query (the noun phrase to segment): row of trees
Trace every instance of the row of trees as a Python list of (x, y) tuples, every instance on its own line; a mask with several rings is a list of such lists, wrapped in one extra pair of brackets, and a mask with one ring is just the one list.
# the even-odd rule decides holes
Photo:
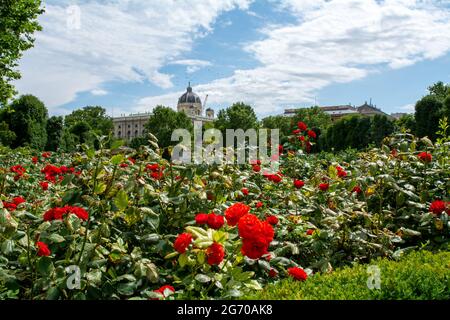
[(39, 99), (32, 95), (24, 95), (5, 107), (0, 109), (0, 144), (14, 148), (21, 147), (28, 147), (39, 150), (55, 151), (59, 149), (63, 151), (73, 151), (78, 144), (85, 143), (93, 146), (96, 142), (96, 136), (107, 135), (112, 131), (113, 125), (112, 120), (107, 116), (104, 108), (96, 106), (90, 106), (74, 111), (65, 117), (57, 116), (48, 117), (48, 111), (44, 104)]

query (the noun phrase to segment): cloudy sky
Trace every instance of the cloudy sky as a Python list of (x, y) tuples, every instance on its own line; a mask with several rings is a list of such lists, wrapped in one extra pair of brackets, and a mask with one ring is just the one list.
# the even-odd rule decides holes
[(450, 0), (173, 0), (46, 0), (45, 5), (46, 13), (39, 18), (44, 30), (37, 34), (36, 46), (25, 54), (20, 66), (23, 78), (16, 84), (21, 94), (31, 93), (43, 100), (52, 114), (68, 114), (74, 109), (89, 105), (102, 105), (113, 115), (150, 111), (155, 105), (162, 104), (176, 108), (177, 98), (184, 92), (189, 80), (202, 99), (208, 94), (208, 106), (218, 110), (236, 101), (243, 101), (252, 105), (260, 117), (282, 113), (285, 108), (310, 106), (316, 102), (320, 105), (354, 104), (360, 105), (369, 100), (388, 113), (410, 111), (415, 101), (426, 93), (426, 87), (437, 81), (450, 82)]

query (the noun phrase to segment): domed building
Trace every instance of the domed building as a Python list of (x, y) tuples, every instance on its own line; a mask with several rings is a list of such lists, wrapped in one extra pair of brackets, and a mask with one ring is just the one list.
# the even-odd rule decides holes
[(192, 91), (192, 88), (189, 83), (189, 87), (188, 85), (187, 90), (178, 100), (177, 109), (180, 112), (184, 112), (189, 116), (201, 116), (203, 112), (203, 108), (201, 100), (199, 96)]
[(193, 92), (192, 88), (189, 83), (185, 93), (178, 99), (177, 109), (179, 112), (183, 112), (194, 121), (210, 122), (214, 120), (214, 110), (210, 108), (206, 109), (206, 116), (203, 115), (203, 106), (202, 102), (200, 98), (197, 94)]
[[(123, 139), (128, 141), (134, 138), (142, 136), (145, 130), (145, 125), (148, 121), (152, 113), (140, 113), (138, 114), (122, 115), (119, 117), (113, 117), (114, 129), (114, 136), (119, 139)], [(177, 110), (180, 112), (184, 112), (193, 122), (196, 121), (201, 122), (202, 124), (214, 121), (214, 110), (210, 108), (206, 108), (206, 115), (203, 114), (203, 105), (206, 100), (203, 103), (198, 95), (194, 93), (189, 83), (186, 92), (178, 99)]]

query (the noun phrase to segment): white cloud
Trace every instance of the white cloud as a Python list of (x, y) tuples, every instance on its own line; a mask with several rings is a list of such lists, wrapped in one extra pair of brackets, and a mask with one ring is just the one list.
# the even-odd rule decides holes
[(191, 59), (185, 59), (181, 60), (177, 60), (173, 62), (170, 63), (170, 64), (187, 66), (186, 71), (190, 74), (194, 73), (197, 71), (209, 66), (212, 66), (212, 63), (208, 61), (203, 60)]
[(93, 89), (95, 90), (91, 90), (91, 94), (95, 96), (104, 96), (108, 94), (109, 92), (105, 90), (101, 89)]
[(399, 107), (400, 112), (413, 113), (415, 112), (415, 104), (409, 104)]
[[(450, 11), (448, 7), (441, 6), (442, 2), (425, 0), (388, 0), (382, 1), (366, 0), (284, 0), (278, 4), (281, 9), (289, 10), (296, 19), (296, 23), (282, 26), (266, 26), (262, 31), (264, 39), (247, 44), (244, 49), (255, 57), (262, 66), (248, 70), (236, 70), (232, 76), (198, 86), (194, 89), (201, 94), (209, 94), (210, 104), (226, 104), (241, 100), (253, 104), (258, 114), (263, 115), (280, 111), (286, 106), (312, 103), (317, 91), (333, 83), (344, 83), (363, 78), (372, 73), (378, 72), (387, 67), (394, 69), (412, 65), (420, 61), (438, 58), (450, 51)], [(157, 101), (159, 97), (153, 97), (152, 101)]]
[(77, 94), (81, 92), (94, 90), (107, 81), (141, 82), (147, 80), (163, 88), (173, 87), (170, 74), (165, 74), (158, 71), (168, 62), (177, 58), (191, 49), (193, 42), (200, 34), (204, 35), (211, 31), (215, 19), (223, 12), (238, 8), (246, 10), (251, 0), (168, 0), (164, 1), (120, 0), (79, 2), (80, 28), (69, 28), (76, 19), (77, 10), (66, 11), (69, 2), (60, 0), (46, 2), (46, 13), (40, 18), (44, 31), (37, 34), (36, 47), (27, 52), (21, 62), (22, 79), (16, 84), (21, 93), (33, 93), (40, 97), (51, 109), (74, 100)]
[[(196, 86), (194, 90), (202, 97), (209, 93), (209, 105), (223, 105), (238, 101), (244, 101), (253, 105), (259, 115), (280, 112), (284, 107), (312, 103), (317, 92), (330, 84), (351, 82), (386, 68), (394, 69), (412, 65), (420, 61), (438, 58), (450, 51), (450, 9), (441, 5), (444, 1), (418, 0), (281, 0), (272, 2), (281, 10), (287, 10), (295, 19), (295, 23), (280, 25), (267, 25), (261, 32), (263, 39), (245, 44), (243, 49), (254, 57), (259, 67), (246, 70), (235, 70), (232, 76)], [(42, 18), (44, 31), (38, 34), (36, 47), (27, 53), (21, 64), (23, 78), (18, 84), (20, 92), (36, 94), (52, 108), (74, 100), (78, 92), (95, 90), (108, 81), (138, 82), (148, 80), (166, 89), (172, 87), (172, 75), (160, 72), (161, 68), (169, 64), (185, 65), (189, 73), (208, 66), (208, 61), (182, 59), (183, 54), (189, 53), (196, 38), (211, 31), (217, 17), (223, 12), (237, 8), (247, 10), (251, 0), (169, 0), (163, 1), (121, 0), (95, 1), (81, 3), (81, 29), (68, 30), (66, 9), (62, 4), (47, 3), (47, 12)], [(142, 99), (128, 112), (144, 111), (157, 104), (174, 106), (181, 91)]]

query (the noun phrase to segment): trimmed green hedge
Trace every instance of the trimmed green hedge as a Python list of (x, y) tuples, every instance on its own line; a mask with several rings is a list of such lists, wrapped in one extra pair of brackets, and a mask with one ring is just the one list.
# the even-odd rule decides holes
[(434, 254), (428, 251), (412, 252), (398, 261), (383, 259), (373, 261), (370, 265), (375, 265), (380, 268), (381, 276), (381, 284), (380, 289), (369, 290), (367, 282), (370, 275), (367, 269), (369, 265), (358, 265), (341, 269), (329, 274), (318, 274), (311, 276), (306, 282), (300, 282), (289, 279), (283, 280), (275, 284), (269, 285), (263, 290), (254, 295), (246, 298), (257, 300), (368, 300), (376, 299), (383, 300), (446, 300), (450, 299), (450, 252), (442, 252)]

